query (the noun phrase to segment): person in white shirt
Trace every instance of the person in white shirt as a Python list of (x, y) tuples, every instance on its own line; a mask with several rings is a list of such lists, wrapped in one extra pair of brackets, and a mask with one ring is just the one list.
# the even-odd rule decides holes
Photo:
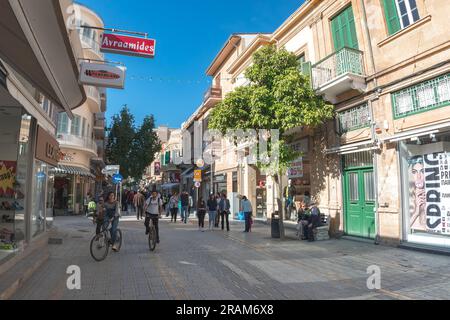
[(146, 200), (144, 210), (146, 215), (145, 222), (146, 231), (146, 235), (148, 235), (150, 230), (149, 224), (151, 219), (153, 224), (155, 227), (157, 238), (157, 243), (161, 242), (160, 241), (159, 234), (159, 224), (158, 226), (159, 219), (161, 215), (162, 209), (162, 201), (160, 197), (158, 197), (158, 193), (155, 191), (153, 191), (151, 196)]

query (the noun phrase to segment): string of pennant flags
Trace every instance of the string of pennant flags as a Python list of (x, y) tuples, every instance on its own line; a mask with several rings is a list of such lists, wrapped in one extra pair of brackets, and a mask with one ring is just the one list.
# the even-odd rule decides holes
[[(193, 85), (198, 84), (198, 85), (206, 83), (211, 84), (213, 80), (214, 79), (185, 79), (170, 77), (148, 76), (130, 75), (132, 76), (128, 76), (130, 80), (137, 81), (157, 82), (161, 83), (163, 82), (168, 83), (191, 84)], [(220, 82), (221, 81), (242, 80), (246, 78), (241, 76), (242, 77), (232, 78), (220, 78)]]

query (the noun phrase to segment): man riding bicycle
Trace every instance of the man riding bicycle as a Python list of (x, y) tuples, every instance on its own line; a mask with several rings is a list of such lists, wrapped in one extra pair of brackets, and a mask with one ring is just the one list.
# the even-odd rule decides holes
[(146, 200), (144, 209), (146, 217), (145, 219), (146, 235), (148, 235), (150, 231), (150, 218), (155, 228), (157, 241), (155, 242), (160, 243), (159, 234), (159, 229), (158, 222), (161, 215), (162, 209), (162, 201), (157, 192), (153, 191), (150, 197)]

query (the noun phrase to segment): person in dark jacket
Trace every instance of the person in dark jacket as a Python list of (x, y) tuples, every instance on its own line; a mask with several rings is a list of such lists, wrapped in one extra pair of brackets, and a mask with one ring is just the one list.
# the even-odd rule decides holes
[(180, 196), (181, 204), (181, 216), (182, 222), (187, 223), (189, 213), (188, 208), (189, 210), (189, 197), (188, 193), (184, 191), (185, 192), (182, 192)]
[(203, 232), (204, 230), (204, 223), (206, 212), (206, 204), (202, 197), (201, 196), (197, 204), (197, 214), (198, 220), (199, 230)]
[(208, 213), (209, 217), (209, 230), (213, 230), (214, 226), (215, 228), (215, 223), (217, 212), (217, 201), (214, 195), (215, 194), (211, 194), (207, 202)]
[(227, 231), (230, 231), (229, 221), (230, 207), (230, 202), (227, 198), (225, 193), (222, 193), (221, 198), (219, 202), (219, 212), (221, 220), (221, 229), (224, 230), (225, 219), (226, 223)]

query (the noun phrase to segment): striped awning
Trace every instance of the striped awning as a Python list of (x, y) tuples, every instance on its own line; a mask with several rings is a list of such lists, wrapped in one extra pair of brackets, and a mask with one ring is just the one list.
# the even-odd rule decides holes
[(67, 174), (78, 175), (88, 177), (95, 178), (95, 176), (87, 170), (83, 168), (79, 167), (62, 165), (58, 165), (58, 167), (54, 168), (54, 172), (58, 174)]

